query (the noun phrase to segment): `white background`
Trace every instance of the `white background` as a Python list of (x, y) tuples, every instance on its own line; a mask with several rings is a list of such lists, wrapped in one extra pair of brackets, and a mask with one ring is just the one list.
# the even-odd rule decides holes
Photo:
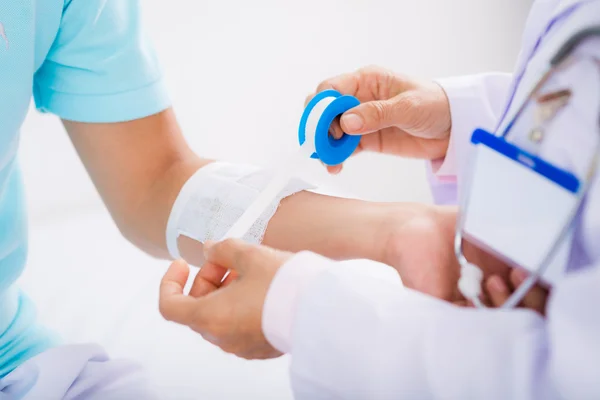
[[(156, 44), (179, 119), (191, 146), (202, 156), (267, 165), (296, 148), (296, 131), (305, 97), (325, 78), (373, 63), (411, 74), (431, 78), (493, 70), (512, 71), (529, 0), (366, 0), (238, 1), (143, 0), (147, 28)], [(57, 119), (32, 112), (23, 129), (21, 161), (25, 174), (32, 228), (31, 257), (24, 284), (38, 302), (42, 319), (70, 341), (100, 340), (115, 354), (137, 358), (147, 366), (150, 376), (175, 399), (194, 398), (289, 398), (284, 359), (268, 363), (244, 362), (221, 354), (188, 331), (162, 323), (156, 312), (155, 291), (164, 263), (148, 259), (118, 236)], [(327, 186), (362, 198), (379, 201), (430, 201), (422, 163), (365, 154), (349, 162), (341, 177), (328, 178), (317, 163), (307, 173)]]

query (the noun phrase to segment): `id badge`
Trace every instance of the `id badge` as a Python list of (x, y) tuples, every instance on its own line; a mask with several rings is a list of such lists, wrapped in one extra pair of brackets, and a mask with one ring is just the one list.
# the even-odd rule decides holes
[[(537, 271), (553, 248), (559, 246), (540, 279), (549, 284), (555, 284), (564, 274), (570, 253), (573, 234), (572, 218), (579, 203), (580, 181), (576, 176), (524, 151), (502, 138), (482, 130), (477, 130), (472, 134), (473, 156), (471, 179), (468, 183), (463, 213), (462, 229), (464, 237), (513, 266), (524, 268), (533, 273)], [(570, 229), (567, 235), (562, 235), (566, 226)]]

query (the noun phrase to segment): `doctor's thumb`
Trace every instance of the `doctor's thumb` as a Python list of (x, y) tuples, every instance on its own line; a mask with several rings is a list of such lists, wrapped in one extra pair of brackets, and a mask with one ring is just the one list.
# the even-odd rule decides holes
[(361, 135), (371, 133), (393, 126), (403, 129), (407, 129), (408, 122), (413, 119), (410, 114), (412, 108), (408, 101), (404, 100), (404, 96), (398, 96), (388, 100), (366, 102), (346, 112), (341, 118), (340, 122), (342, 130), (346, 133), (352, 135)]

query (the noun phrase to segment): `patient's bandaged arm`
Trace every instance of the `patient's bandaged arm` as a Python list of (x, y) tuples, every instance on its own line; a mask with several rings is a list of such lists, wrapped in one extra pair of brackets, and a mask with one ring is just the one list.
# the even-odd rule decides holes
[[(273, 176), (273, 172), (252, 166), (219, 162), (214, 162), (198, 170), (183, 186), (172, 208), (166, 231), (166, 240), (169, 253), (175, 260), (181, 258), (177, 242), (179, 236), (183, 235), (200, 242), (208, 240), (220, 240), (241, 216), (259, 194), (267, 185)], [(265, 210), (244, 236), (244, 240), (253, 243), (260, 243), (267, 228), (268, 223), (275, 213), (281, 200), (300, 191), (316, 188), (301, 179), (293, 178), (285, 188)]]

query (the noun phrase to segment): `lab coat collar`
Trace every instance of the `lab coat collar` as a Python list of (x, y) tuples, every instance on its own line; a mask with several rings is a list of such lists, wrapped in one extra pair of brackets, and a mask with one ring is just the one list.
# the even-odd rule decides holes
[(595, 0), (561, 0), (554, 11), (553, 18), (559, 15), (566, 10), (571, 7), (577, 5), (594, 1)]
[[(551, 58), (555, 55), (558, 50), (568, 39), (579, 31), (597, 23), (597, 17), (584, 13), (579, 13), (573, 16), (568, 16), (558, 29), (557, 31), (543, 41), (540, 47), (534, 54), (531, 60), (520, 68), (517, 74), (521, 74), (525, 70), (523, 78), (518, 86), (513, 89), (517, 92), (505, 117), (498, 126), (497, 133), (503, 132), (514, 117), (518, 109), (526, 99), (529, 93), (548, 69)], [(547, 25), (544, 30), (557, 18), (562, 18), (562, 15), (571, 7), (600, 0), (563, 0), (557, 6), (553, 13), (553, 17), (549, 20)]]

